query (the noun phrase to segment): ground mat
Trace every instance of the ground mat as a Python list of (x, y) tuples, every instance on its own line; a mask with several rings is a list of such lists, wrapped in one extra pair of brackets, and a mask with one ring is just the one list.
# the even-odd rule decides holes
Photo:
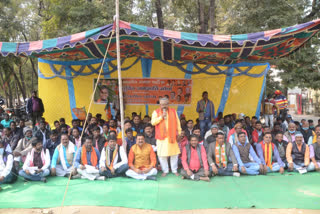
[[(295, 173), (286, 173), (283, 175), (276, 173), (263, 176), (219, 177), (212, 178), (210, 182), (184, 180), (171, 174), (164, 178), (158, 175), (158, 181), (140, 181), (128, 178), (119, 178), (109, 179), (105, 181), (92, 181), (80, 179), (75, 180), (71, 180), (64, 206), (75, 205), (102, 206), (109, 206), (161, 210), (175, 210), (198, 209), (223, 208), (289, 208), (312, 209), (320, 209), (320, 173), (313, 172), (302, 175)], [(6, 184), (2, 185), (3, 190), (0, 193), (0, 208), (42, 208), (57, 207), (61, 205), (67, 181), (68, 178), (48, 177), (48, 183), (34, 182), (24, 182), (20, 177), (15, 184)]]

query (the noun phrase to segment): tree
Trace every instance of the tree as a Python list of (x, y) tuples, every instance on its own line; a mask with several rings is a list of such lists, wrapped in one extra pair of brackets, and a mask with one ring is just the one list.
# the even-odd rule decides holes
[(155, 4), (156, 10), (157, 15), (158, 27), (159, 28), (163, 29), (164, 28), (163, 17), (162, 11), (161, 0), (155, 0)]
[(216, 1), (214, 0), (210, 0), (210, 7), (209, 11), (210, 23), (210, 32), (211, 34), (215, 34), (215, 14), (216, 16), (215, 11)]
[[(290, 0), (286, 1), (278, 0), (240, 0), (236, 1), (226, 0), (220, 4), (220, 8), (223, 12), (219, 14), (218, 20), (221, 24), (219, 29), (221, 33), (228, 34), (238, 34), (270, 30), (289, 26), (308, 21), (319, 16), (319, 1), (299, 0)], [(286, 87), (300, 86), (301, 87), (320, 88), (319, 70), (316, 68), (319, 61), (319, 42), (317, 38), (312, 39), (313, 45), (310, 43), (305, 45), (305, 47), (294, 53), (293, 57), (286, 57), (272, 61), (271, 64), (273, 64), (283, 71), (281, 74), (282, 80), (282, 84)], [(308, 10), (312, 11), (308, 14)]]

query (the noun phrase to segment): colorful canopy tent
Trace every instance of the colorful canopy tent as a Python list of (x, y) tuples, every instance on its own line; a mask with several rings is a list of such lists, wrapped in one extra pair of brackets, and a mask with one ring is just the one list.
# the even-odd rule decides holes
[[(269, 31), (254, 33), (235, 35), (214, 35), (189, 33), (165, 30), (132, 24), (122, 21), (120, 23), (121, 37), (121, 58), (136, 57), (141, 57), (150, 59), (167, 60), (191, 61), (195, 63), (211, 64), (228, 64), (252, 61), (254, 62), (271, 60), (283, 57), (288, 55), (300, 47), (320, 30), (320, 19), (298, 25)], [(103, 58), (114, 25), (110, 24), (109, 25), (80, 33), (48, 40), (30, 42), (14, 43), (0, 42), (0, 54), (4, 56), (11, 54), (18, 56), (32, 55), (33, 56), (46, 59), (60, 59), (73, 61), (78, 60), (97, 58)], [(107, 56), (109, 58), (116, 58), (115, 38), (113, 37), (110, 49)]]
[[(176, 104), (178, 112), (186, 114), (187, 118), (194, 119), (198, 116), (194, 114), (196, 103), (201, 97), (202, 91), (208, 91), (216, 107), (216, 113), (220, 111), (227, 113), (242, 113), (259, 116), (260, 112), (260, 106), (267, 72), (270, 66), (266, 61), (283, 57), (295, 51), (319, 31), (320, 25), (320, 19), (310, 22), (286, 28), (256, 33), (237, 35), (213, 35), (179, 32), (141, 26), (120, 21), (120, 34), (122, 66), (124, 78), (147, 78), (192, 79), (191, 101), (187, 104)], [(107, 55), (108, 59), (103, 66), (103, 72), (104, 78), (116, 78), (117, 76), (114, 72), (118, 66), (113, 60), (116, 56), (116, 47), (113, 33), (114, 25), (110, 24), (103, 27), (72, 35), (48, 40), (22, 43), (0, 43), (1, 55), (32, 56), (41, 58), (39, 62), (39, 91), (47, 109), (45, 116), (50, 122), (64, 114), (67, 120), (77, 117), (72, 110), (76, 107), (87, 107), (92, 91), (94, 79), (97, 77), (108, 42), (111, 37), (111, 44)], [(149, 114), (156, 106), (142, 105), (126, 105), (127, 113), (133, 111)], [(106, 106), (99, 104), (93, 104), (93, 113), (102, 113)]]

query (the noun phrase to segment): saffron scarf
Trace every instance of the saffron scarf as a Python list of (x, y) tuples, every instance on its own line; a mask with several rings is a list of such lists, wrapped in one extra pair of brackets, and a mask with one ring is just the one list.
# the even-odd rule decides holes
[(272, 143), (268, 143), (270, 144), (265, 144), (264, 147), (264, 155), (265, 161), (267, 166), (272, 170), (272, 162), (273, 152)]
[(110, 160), (110, 147), (108, 146), (105, 147), (106, 160), (106, 164), (107, 168), (111, 169), (109, 170), (113, 169), (113, 166), (115, 158), (118, 152), (118, 145), (116, 145), (115, 150), (114, 148), (112, 160)]
[[(32, 148), (31, 153), (30, 151), (30, 156), (31, 154), (29, 165), (30, 163), (30, 167), (34, 167), (34, 163), (33, 162), (34, 156), (35, 148)], [(41, 151), (41, 159), (44, 166), (45, 164), (45, 156), (43, 148)]]
[[(155, 128), (156, 132), (156, 139), (163, 140), (167, 137), (168, 137), (169, 143), (174, 143), (176, 142), (177, 130), (177, 119), (175, 110), (169, 107), (167, 113), (168, 127), (166, 127), (166, 120), (162, 120), (159, 124), (157, 124)], [(163, 113), (161, 108), (160, 108), (156, 110), (158, 118), (159, 117), (163, 114), (161, 113)]]
[(217, 143), (215, 150), (216, 164), (220, 167), (226, 168), (227, 164), (227, 158), (225, 150), (226, 149), (226, 145), (225, 143), (221, 146)]
[[(87, 156), (86, 154), (87, 152), (85, 145), (82, 146), (81, 157), (81, 161), (82, 165), (88, 165)], [(91, 149), (91, 160), (90, 160), (93, 167), (94, 165), (94, 168), (97, 164), (98, 163), (96, 151), (95, 150), (93, 146)]]
[[(313, 130), (312, 134), (313, 133), (312, 145), (313, 144), (317, 142), (317, 136), (315, 132)], [(306, 142), (304, 143), (309, 143), (307, 142)]]

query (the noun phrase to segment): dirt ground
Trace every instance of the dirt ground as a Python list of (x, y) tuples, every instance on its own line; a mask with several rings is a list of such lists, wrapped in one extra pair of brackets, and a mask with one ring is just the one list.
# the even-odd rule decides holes
[(95, 214), (137, 214), (135, 213), (142, 214), (162, 214), (166, 213), (173, 214), (207, 214), (211, 213), (218, 214), (319, 214), (320, 212), (319, 210), (314, 210), (292, 209), (207, 209), (195, 210), (173, 211), (160, 211), (148, 210), (134, 209), (118, 207), (108, 207), (86, 206), (70, 206), (64, 207), (61, 211), (61, 208), (37, 209), (0, 209), (0, 214), (88, 214), (86, 213)]

